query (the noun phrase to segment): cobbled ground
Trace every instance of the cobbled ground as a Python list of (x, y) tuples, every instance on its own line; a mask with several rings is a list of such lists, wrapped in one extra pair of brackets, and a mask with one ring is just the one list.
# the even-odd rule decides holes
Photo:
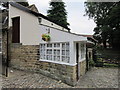
[(45, 76), (41, 74), (29, 72), (13, 69), (11, 67), (10, 71), (12, 70), (14, 72), (10, 72), (9, 76), (10, 77), (1, 76), (0, 74), (0, 77), (2, 77), (2, 88), (118, 88), (119, 85), (118, 80), (118, 68), (102, 68), (94, 67), (92, 68), (87, 72), (86, 73), (78, 82), (76, 86), (73, 87), (66, 84), (60, 81), (55, 80)]

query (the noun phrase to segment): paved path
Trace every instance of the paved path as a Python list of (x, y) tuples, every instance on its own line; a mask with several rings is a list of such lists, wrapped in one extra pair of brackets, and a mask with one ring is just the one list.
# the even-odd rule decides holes
[(91, 70), (87, 72), (84, 76), (78, 83), (75, 87), (72, 87), (66, 84), (56, 80), (50, 78), (40, 74), (28, 72), (12, 69), (13, 71), (8, 78), (4, 77), (3, 78), (3, 88), (118, 88), (118, 69), (116, 68), (92, 68)]
[(120, 84), (118, 82), (118, 75), (119, 77), (118, 72), (118, 68), (95, 68), (97, 67), (93, 68), (89, 71), (87, 72), (85, 76), (80, 80), (82, 81), (79, 81), (77, 86), (79, 87), (80, 86), (82, 88), (86, 88), (84, 87), (91, 88), (118, 88), (118, 87)]

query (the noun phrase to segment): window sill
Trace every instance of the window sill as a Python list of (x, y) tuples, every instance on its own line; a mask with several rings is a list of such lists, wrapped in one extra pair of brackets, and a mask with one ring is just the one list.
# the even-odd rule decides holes
[(80, 59), (79, 63), (80, 62), (81, 62), (87, 59), (86, 58)]
[(75, 66), (77, 64), (73, 64), (62, 62), (53, 61), (41, 59), (39, 61), (49, 62), (57, 64), (62, 64), (71, 66)]

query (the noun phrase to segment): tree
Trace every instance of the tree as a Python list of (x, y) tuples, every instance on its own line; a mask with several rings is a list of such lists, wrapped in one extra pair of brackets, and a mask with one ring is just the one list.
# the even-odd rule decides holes
[(113, 48), (117, 48), (115, 47), (120, 48), (120, 2), (117, 2), (114, 7), (115, 8), (112, 8), (111, 12), (110, 12), (108, 20), (109, 24), (112, 28), (111, 36), (109, 40), (113, 47)]
[[(119, 13), (118, 15), (119, 10), (115, 11), (115, 10), (114, 10), (117, 5), (117, 9), (119, 5), (118, 4), (118, 3), (114, 2), (85, 2), (85, 8), (86, 14), (84, 15), (88, 15), (90, 19), (91, 17), (97, 25), (95, 29), (94, 27), (95, 34), (94, 32), (94, 37), (100, 41), (98, 42), (102, 42), (103, 43), (105, 48), (106, 48), (106, 42), (107, 42), (113, 46), (113, 44), (112, 44), (114, 40), (115, 39), (113, 39), (115, 35), (112, 34), (117, 31), (114, 30), (114, 28), (116, 28), (111, 25), (116, 25), (115, 23), (111, 21), (110, 23), (110, 20), (113, 20), (118, 21), (119, 18), (117, 18), (119, 17), (115, 18), (116, 16), (115, 14), (116, 11), (117, 15), (118, 16), (120, 15)], [(119, 27), (120, 24), (117, 22), (116, 22)], [(112, 18), (112, 14), (115, 15)], [(114, 13), (112, 13), (113, 11)]]
[(65, 9), (65, 3), (61, 1), (63, 0), (60, 0), (58, 3), (56, 0), (56, 2), (53, 0), (51, 0), (50, 5), (50, 7), (51, 5), (50, 10), (47, 11), (48, 16), (47, 14), (48, 18), (49, 18), (58, 24), (64, 26), (64, 27), (68, 27), (69, 23), (67, 23), (67, 13)]

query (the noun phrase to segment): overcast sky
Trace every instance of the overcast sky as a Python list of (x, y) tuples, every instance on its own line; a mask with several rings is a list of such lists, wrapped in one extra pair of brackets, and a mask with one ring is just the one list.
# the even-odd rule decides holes
[[(85, 14), (84, 1), (82, 0), (62, 0), (65, 2), (66, 8), (67, 13), (68, 11), (67, 15), (68, 23), (70, 23), (69, 29), (70, 27), (71, 31), (72, 32), (80, 34), (92, 34), (94, 33), (93, 30), (96, 25), (92, 19), (88, 20), (88, 16), (82, 16)], [(49, 5), (50, 0), (28, 0), (29, 4), (32, 5), (30, 4), (35, 4), (39, 11), (41, 13), (45, 15), (47, 15), (47, 10), (48, 10), (50, 6)]]

